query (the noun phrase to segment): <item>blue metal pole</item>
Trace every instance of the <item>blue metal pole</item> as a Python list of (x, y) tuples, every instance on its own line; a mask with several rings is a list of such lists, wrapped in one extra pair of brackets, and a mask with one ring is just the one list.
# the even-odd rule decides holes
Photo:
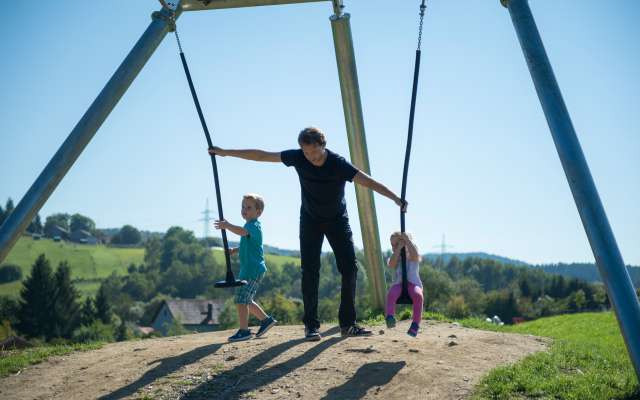
[(67, 138), (7, 219), (0, 227), (0, 262), (7, 256), (12, 247), (74, 163), (89, 142), (131, 84), (167, 33), (172, 29), (171, 12), (163, 7), (161, 11), (154, 13), (152, 22), (135, 45)]
[(601, 276), (616, 314), (628, 351), (640, 382), (640, 306), (631, 280), (624, 263), (573, 126), (527, 0), (501, 0), (502, 4), (508, 8), (550, 130), (598, 267)]

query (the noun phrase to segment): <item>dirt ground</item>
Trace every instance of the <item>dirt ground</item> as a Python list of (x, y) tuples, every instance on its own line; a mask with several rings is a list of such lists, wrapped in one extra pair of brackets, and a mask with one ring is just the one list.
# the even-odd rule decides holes
[(455, 324), (430, 322), (424, 323), (417, 338), (407, 336), (408, 322), (400, 322), (397, 328), (373, 327), (374, 336), (367, 338), (341, 338), (337, 327), (323, 327), (323, 340), (319, 342), (304, 342), (302, 326), (276, 326), (264, 338), (228, 344), (226, 338), (234, 331), (225, 331), (109, 344), (98, 350), (76, 353), (51, 359), (0, 380), (0, 398), (5, 399), (170, 399), (333, 399), (337, 400), (356, 399), (459, 399), (467, 397), (481, 377), (496, 366), (514, 362), (534, 352), (547, 350), (548, 340), (539, 337), (466, 329)]

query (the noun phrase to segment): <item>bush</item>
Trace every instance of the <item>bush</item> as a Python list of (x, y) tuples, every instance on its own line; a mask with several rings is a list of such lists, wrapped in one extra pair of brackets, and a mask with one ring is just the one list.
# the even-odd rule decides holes
[(171, 324), (168, 325), (166, 336), (175, 336), (182, 335), (190, 333), (191, 332), (186, 329), (185, 329), (181, 322), (177, 319), (173, 319), (171, 323)]
[(98, 320), (87, 326), (82, 326), (74, 331), (73, 336), (73, 342), (85, 343), (101, 341), (106, 342), (110, 342), (114, 340), (115, 333), (112, 325), (103, 323)]
[(460, 319), (468, 317), (470, 315), (470, 311), (469, 307), (466, 303), (464, 297), (460, 295), (458, 295), (451, 298), (447, 304), (446, 309), (446, 316), (456, 319)]
[(23, 276), (22, 270), (19, 266), (11, 264), (7, 264), (0, 267), (0, 283), (5, 283), (17, 281), (21, 280)]

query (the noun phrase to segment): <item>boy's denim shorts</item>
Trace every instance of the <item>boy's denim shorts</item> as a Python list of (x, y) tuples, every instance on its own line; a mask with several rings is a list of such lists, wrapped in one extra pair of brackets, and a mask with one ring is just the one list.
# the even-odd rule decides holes
[(235, 304), (251, 304), (253, 301), (261, 280), (264, 274), (260, 274), (257, 278), (253, 279), (247, 279), (247, 285), (240, 286), (235, 289)]

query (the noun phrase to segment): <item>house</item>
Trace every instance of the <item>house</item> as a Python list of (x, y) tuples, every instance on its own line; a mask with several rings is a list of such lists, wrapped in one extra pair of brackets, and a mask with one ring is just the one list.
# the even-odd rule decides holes
[(98, 240), (89, 232), (85, 230), (80, 229), (72, 232), (70, 236), (70, 240), (77, 243), (90, 244), (94, 245), (98, 243)]
[(51, 238), (53, 238), (55, 241), (66, 240), (69, 238), (69, 231), (66, 229), (58, 225), (54, 225), (49, 233)]
[(218, 300), (181, 299), (183, 300), (164, 300), (154, 318), (151, 326), (155, 331), (159, 331), (166, 335), (169, 328), (176, 320), (187, 330), (200, 332), (213, 331), (219, 328), (219, 316), (224, 306), (224, 300)]

